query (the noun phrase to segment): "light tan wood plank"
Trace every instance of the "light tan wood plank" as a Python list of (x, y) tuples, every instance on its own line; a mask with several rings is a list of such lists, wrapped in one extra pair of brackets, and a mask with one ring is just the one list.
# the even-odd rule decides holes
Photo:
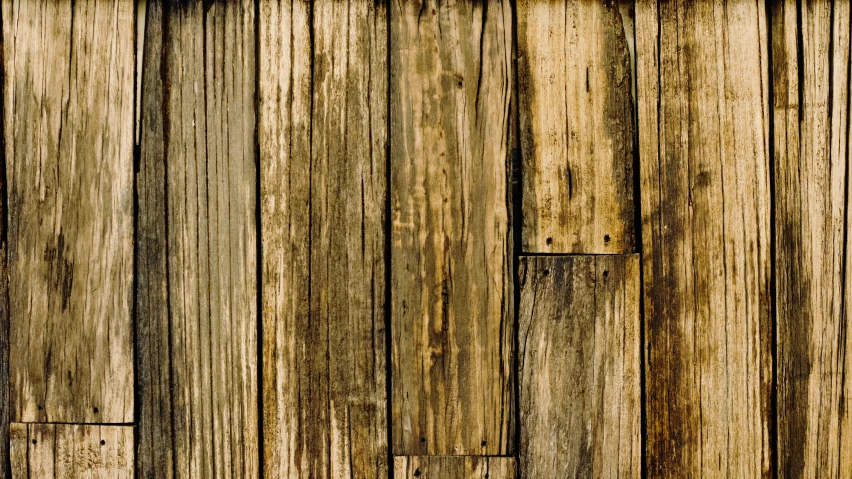
[(509, 3), (500, 1), (447, 3), (428, 0), (391, 3), (391, 130), (392, 298), (393, 450), (395, 454), (424, 455), (508, 454), (512, 447), (511, 416), (512, 280), (507, 198), (509, 101), (511, 93), (511, 39), (512, 17)]
[(442, 456), (395, 456), (394, 461), (394, 477), (398, 479), (443, 479), (447, 478), (460, 479), (514, 479), (516, 475), (516, 460), (512, 457)]
[(104, 422), (129, 422), (133, 420), (133, 356), (131, 315), (133, 262), (133, 140), (134, 4), (131, 0), (62, 2), (30, 0), (11, 2), (2, 2), (3, 33), (5, 166), (9, 191), (8, 230), (10, 282), (12, 418), (17, 421)]
[(519, 274), (520, 301), (519, 331), (520, 433), (519, 456), (520, 476), (524, 478), (558, 477), (639, 478), (641, 473), (640, 304), (640, 261), (638, 255), (613, 256), (521, 257)]
[(530, 252), (563, 253), (632, 253), (635, 245), (633, 174), (634, 148), (634, 125), (630, 52), (618, 3), (595, 0), (556, 2), (537, 0), (520, 0), (518, 4), (518, 75), (523, 166), (523, 250)]

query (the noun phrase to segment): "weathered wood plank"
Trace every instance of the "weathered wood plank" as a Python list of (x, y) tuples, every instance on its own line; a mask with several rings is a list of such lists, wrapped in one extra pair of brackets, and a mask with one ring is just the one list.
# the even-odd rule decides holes
[(520, 301), (519, 333), (520, 431), (519, 458), (520, 476), (529, 478), (552, 477), (639, 478), (641, 473), (640, 309), (640, 272), (638, 255), (611, 256), (521, 257), (519, 273)]
[(149, 2), (146, 40), (149, 44), (143, 77), (143, 113), (139, 197), (140, 252), (147, 256), (139, 263), (140, 331), (138, 338), (141, 365), (147, 369), (140, 375), (141, 399), (139, 469), (147, 477), (255, 477), (259, 476), (257, 357), (257, 281), (255, 57), (255, 5), (249, 0), (238, 2)]
[[(8, 284), (8, 275), (6, 249), (5, 244), (0, 244), (0, 479), (11, 479), (10, 457), (14, 452), (10, 450), (10, 424), (11, 414), (9, 396), (9, 374), (10, 370), (9, 363), (9, 333)], [(0, 218), (5, 212), (5, 205), (2, 200), (3, 196), (2, 184), (0, 187)], [(4, 226), (0, 225), (0, 238), (2, 238)]]
[(460, 479), (514, 479), (516, 475), (516, 462), (513, 457), (453, 456), (396, 456), (394, 460), (394, 478), (399, 479), (443, 479), (447, 478)]
[(647, 453), (649, 477), (770, 477), (771, 455), (772, 311), (770, 251), (771, 238), (768, 142), (768, 70), (766, 10), (763, 2), (685, 1), (664, 2), (641, 0), (636, 4), (636, 20), (641, 196), (645, 299)]
[(4, 120), (6, 170), (9, 192), (8, 229), (10, 278), (11, 398), (13, 420), (26, 422), (130, 422), (133, 418), (133, 348), (132, 341), (133, 141), (134, 4), (131, 0), (61, 2), (32, 0), (18, 1), (4, 0), (3, 4)]
[(32, 424), (13, 423), (11, 427), (12, 469), (12, 477), (16, 479), (86, 478), (99, 479), (132, 479), (134, 475), (134, 459), (133, 426), (116, 426), (61, 424)]
[(391, 121), (392, 295), (393, 453), (413, 455), (508, 454), (512, 447), (511, 419), (512, 285), (507, 212), (508, 111), (511, 92), (511, 13), (509, 3), (499, 1), (446, 3), (428, 0), (391, 3)]
[(844, 378), (848, 373), (847, 317), (844, 310), (846, 231), (845, 216), (848, 127), (850, 22), (849, 2), (809, 1), (780, 1), (771, 3), (773, 101), (774, 113), (777, 311), (778, 329), (778, 444), (779, 476), (786, 478), (817, 477), (852, 477), (852, 457), (842, 457), (841, 451), (852, 448), (849, 442), (852, 424), (844, 421), (842, 415), (852, 404)]
[(385, 223), (387, 131), (387, 11), (384, 2), (320, 0), (313, 3), (263, 0), (260, 5), (260, 114), (261, 216), (263, 258), (264, 416), (265, 476), (270, 477), (388, 477), (385, 347)]
[(555, 253), (632, 253), (635, 243), (633, 178), (634, 128), (630, 54), (618, 3), (593, 0), (562, 2), (523, 0), (518, 2), (518, 74), (523, 165), (523, 220), (522, 239), (524, 251)]

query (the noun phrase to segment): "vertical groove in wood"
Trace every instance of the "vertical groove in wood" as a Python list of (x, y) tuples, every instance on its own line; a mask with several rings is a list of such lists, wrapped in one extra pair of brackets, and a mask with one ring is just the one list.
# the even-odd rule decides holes
[(512, 452), (511, 386), (513, 318), (510, 233), (508, 222), (508, 119), (512, 80), (511, 38), (512, 16), (509, 3), (500, 1), (446, 3), (427, 0), (391, 3), (391, 130), (392, 298), (393, 450), (395, 454), (496, 455)]
[(514, 479), (516, 475), (516, 460), (512, 457), (454, 456), (396, 456), (394, 460), (394, 479)]
[(129, 422), (133, 419), (131, 298), (133, 221), (133, 4), (132, 0), (60, 2), (30, 0), (17, 2), (3, 1), (4, 124), (9, 230), (11, 407), (14, 421)]
[(260, 84), (261, 221), (263, 246), (264, 426), (265, 477), (388, 477), (385, 341), (385, 226), (387, 123), (387, 18), (385, 2), (320, 0), (315, 2), (261, 1)]
[(678, 1), (663, 3), (641, 0), (636, 3), (636, 22), (641, 195), (645, 301), (647, 444), (648, 473), (652, 477), (769, 477), (772, 370), (772, 300), (770, 288), (770, 213), (768, 139), (768, 56), (766, 12), (764, 2)]

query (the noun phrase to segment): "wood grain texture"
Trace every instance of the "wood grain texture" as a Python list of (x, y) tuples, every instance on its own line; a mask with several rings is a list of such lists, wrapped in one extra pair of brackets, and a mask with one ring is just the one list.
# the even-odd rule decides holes
[(400, 479), (514, 479), (516, 475), (516, 460), (512, 457), (454, 456), (396, 456), (394, 460), (394, 478)]
[(593, 0), (563, 2), (520, 0), (518, 5), (518, 75), (520, 110), (521, 142), (523, 153), (523, 251), (554, 253), (632, 253), (635, 246), (633, 175), (634, 147), (634, 125), (630, 53), (618, 3)]
[(392, 295), (393, 452), (398, 455), (504, 455), (512, 450), (511, 414), (512, 298), (511, 258), (507, 200), (509, 103), (511, 92), (511, 13), (509, 3), (499, 1), (446, 3), (430, 0), (391, 3), (391, 132)]
[[(0, 479), (11, 479), (10, 458), (12, 454), (9, 438), (11, 414), (9, 396), (9, 351), (10, 347), (9, 340), (9, 335), (8, 280), (7, 260), (5, 242), (0, 247)], [(5, 203), (0, 199), (0, 215), (5, 214)], [(0, 226), (0, 238), (2, 238), (4, 226)], [(1, 184), (0, 186), (0, 198), (4, 197)]]
[(61, 424), (32, 424), (13, 423), (11, 427), (12, 469), (12, 478), (17, 479), (88, 478), (95, 479), (134, 479), (133, 440), (133, 426), (116, 426)]
[(779, 476), (786, 478), (819, 477), (852, 477), (852, 455), (841, 453), (852, 448), (852, 425), (844, 417), (844, 410), (851, 408), (847, 358), (850, 349), (847, 338), (848, 317), (844, 309), (846, 286), (846, 185), (848, 146), (850, 16), (849, 1), (782, 1), (771, 3), (773, 105), (774, 113), (777, 311), (778, 331), (778, 444)]
[(521, 257), (519, 273), (520, 303), (519, 328), (520, 435), (519, 454), (520, 477), (528, 478), (557, 477), (639, 478), (641, 473), (640, 304), (640, 261), (638, 255), (606, 256)]
[(257, 343), (258, 323), (256, 191), (255, 34), (254, 2), (247, 0), (239, 2), (149, 2), (146, 39), (150, 44), (144, 64), (139, 187), (139, 251), (145, 258), (139, 263), (139, 362), (145, 370), (140, 375), (141, 406), (138, 463), (140, 477), (259, 477)]
[(133, 420), (133, 347), (132, 342), (133, 140), (134, 4), (131, 0), (62, 2), (6, 0), (2, 2), (4, 74), (4, 131), (8, 198), (11, 340), (11, 404), (13, 420), (25, 422), (129, 422)]
[(649, 477), (770, 477), (771, 469), (772, 312), (770, 246), (771, 240), (768, 141), (768, 72), (766, 8), (763, 2), (679, 1), (660, 3), (644, 0), (636, 3), (637, 62), (646, 354), (647, 465)]
[(387, 11), (384, 2), (320, 0), (311, 3), (261, 0), (260, 8), (260, 115), (261, 213), (263, 261), (264, 415), (264, 475), (271, 478), (382, 478), (388, 476), (385, 322), (385, 231), (387, 132)]

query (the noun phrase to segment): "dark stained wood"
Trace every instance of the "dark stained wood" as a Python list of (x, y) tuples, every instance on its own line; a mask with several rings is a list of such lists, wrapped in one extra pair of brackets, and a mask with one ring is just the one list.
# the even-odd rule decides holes
[(806, 1), (780, 1), (771, 3), (772, 75), (774, 117), (775, 185), (775, 218), (778, 342), (776, 346), (778, 362), (778, 471), (781, 478), (826, 477), (848, 477), (852, 472), (852, 426), (845, 412), (852, 407), (850, 384), (848, 316), (844, 308), (846, 289), (846, 181), (848, 156), (850, 16), (849, 2)]
[(2, 2), (3, 35), (5, 168), (8, 185), (8, 219), (11, 410), (15, 421), (106, 422), (129, 422), (133, 420), (133, 348), (132, 341), (133, 141), (134, 4), (131, 0), (62, 2), (31, 0), (16, 2)]
[(640, 306), (640, 261), (638, 255), (606, 256), (521, 257), (519, 273), (520, 302), (519, 330), (520, 434), (519, 455), (520, 477), (525, 478), (562, 477), (639, 478), (641, 473)]
[(634, 125), (630, 52), (618, 3), (587, 0), (556, 2), (537, 0), (519, 0), (518, 5), (518, 74), (523, 165), (523, 250), (529, 252), (564, 253), (632, 253), (635, 245), (633, 177), (634, 145)]
[[(8, 279), (7, 260), (5, 244), (0, 244), (0, 479), (11, 479), (11, 472), (9, 463), (11, 454), (9, 440), (9, 429), (11, 414), (9, 396), (9, 321), (8, 296)], [(1, 200), (4, 196), (2, 186), (0, 184), (0, 215), (5, 214), (5, 203)], [(0, 238), (2, 238), (4, 226), (0, 226)]]
[(263, 0), (260, 5), (260, 115), (261, 217), (263, 247), (264, 449), (265, 477), (383, 478), (388, 476), (385, 322), (385, 232), (387, 133), (387, 11), (384, 2), (319, 0), (312, 3)]
[(392, 296), (393, 453), (407, 455), (501, 455), (512, 451), (511, 373), (513, 306), (507, 196), (509, 107), (512, 81), (511, 35), (512, 15), (508, 1), (447, 3), (428, 0), (391, 3), (391, 81), (390, 132), (391, 144)]
[(641, 0), (636, 3), (636, 34), (645, 322), (646, 361), (647, 463), (649, 477), (771, 477), (772, 308), (771, 281), (769, 160), (768, 57), (766, 10), (764, 2), (683, 1), (663, 2)]
[(146, 41), (150, 44), (144, 64), (142, 142), (139, 180), (139, 251), (143, 256), (138, 269), (140, 321), (139, 362), (145, 370), (140, 376), (141, 416), (137, 464), (143, 477), (259, 477), (259, 459), (257, 342), (258, 324), (256, 190), (255, 33), (254, 2), (167, 3), (149, 2)]
[(394, 460), (394, 478), (400, 479), (514, 479), (516, 475), (516, 460), (512, 457), (443, 456), (396, 456)]

